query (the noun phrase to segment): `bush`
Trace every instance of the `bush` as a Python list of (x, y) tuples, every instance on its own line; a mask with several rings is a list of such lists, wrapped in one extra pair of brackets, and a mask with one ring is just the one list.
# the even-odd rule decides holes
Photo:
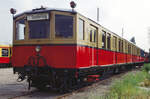
[(145, 97), (149, 96), (149, 92), (147, 92), (138, 88), (140, 82), (143, 82), (146, 78), (147, 80), (148, 74), (149, 73), (145, 72), (141, 71), (143, 72), (129, 73), (128, 75), (124, 76), (122, 80), (118, 81), (117, 81), (113, 84), (109, 93), (108, 92), (109, 97), (113, 97), (110, 99), (139, 99), (138, 97), (142, 97), (140, 99), (146, 99), (143, 97)]
[(112, 85), (110, 89), (110, 92), (106, 93), (106, 95), (102, 96), (94, 95), (94, 97), (89, 98), (91, 99), (150, 99), (150, 91), (145, 91), (147, 90), (141, 89), (138, 87), (141, 85), (138, 85), (142, 82), (144, 82), (150, 80), (150, 74), (148, 73), (150, 70), (150, 64), (144, 64), (143, 69), (142, 67), (142, 71), (136, 72), (132, 72), (122, 77), (122, 79), (114, 82)]
[(150, 70), (150, 64), (144, 64), (144, 67), (143, 65), (142, 70), (147, 72), (147, 74)]

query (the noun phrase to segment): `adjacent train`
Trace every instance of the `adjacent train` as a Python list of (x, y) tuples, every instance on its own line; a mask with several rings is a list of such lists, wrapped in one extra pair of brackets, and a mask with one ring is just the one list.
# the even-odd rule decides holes
[(0, 68), (12, 67), (11, 66), (11, 60), (12, 52), (11, 54), (12, 50), (12, 46), (8, 45), (0, 45)]
[(125, 69), (127, 70), (132, 68), (135, 66), (142, 65), (146, 61), (145, 52), (134, 44), (121, 37), (90, 19), (73, 10), (43, 8), (34, 9), (30, 11), (27, 11), (17, 15), (12, 19), (14, 20), (13, 47), (12, 65), (13, 67), (14, 73), (18, 73), (19, 77), (18, 76), (18, 81), (22, 81), (26, 78), (29, 84), (29, 89), (32, 85), (32, 87), (42, 88), (47, 87), (53, 88), (61, 90), (67, 90), (75, 86), (80, 85), (80, 83), (88, 81), (88, 77), (92, 77), (92, 75), (98, 75), (100, 76), (107, 72), (112, 71), (115, 73), (119, 72)]

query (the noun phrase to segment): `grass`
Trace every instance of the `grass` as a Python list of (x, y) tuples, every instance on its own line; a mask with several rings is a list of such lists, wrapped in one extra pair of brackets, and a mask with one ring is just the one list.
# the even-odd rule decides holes
[(115, 81), (112, 85), (110, 89), (110, 92), (108, 93), (104, 96), (93, 95), (89, 98), (92, 99), (150, 99), (150, 91), (147, 91), (143, 89), (138, 88), (140, 87), (140, 83), (143, 82), (145, 85), (145, 83), (150, 85), (150, 73), (149, 75), (150, 68), (150, 64), (144, 64), (143, 69), (142, 67), (142, 71), (133, 73), (133, 72), (130, 73), (124, 76), (121, 80), (117, 81)]

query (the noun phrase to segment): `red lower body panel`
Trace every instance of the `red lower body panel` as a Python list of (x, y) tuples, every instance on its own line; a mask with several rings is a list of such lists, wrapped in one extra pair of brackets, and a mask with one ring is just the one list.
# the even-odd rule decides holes
[(116, 57), (115, 54), (116, 56), (115, 52), (110, 51), (101, 49), (99, 49), (98, 52), (98, 65), (102, 65), (115, 64), (116, 61), (115, 58)]
[[(136, 62), (142, 61), (145, 59), (142, 57), (136, 56), (128, 54), (117, 52), (101, 49), (92, 48), (92, 47), (72, 45), (42, 45), (41, 47), (40, 56), (44, 57), (44, 60), (46, 60), (46, 65), (50, 66), (54, 68), (84, 68), (94, 66), (108, 65), (117, 64), (122, 64)], [(29, 62), (29, 58), (32, 57), (36, 58), (34, 59), (35, 63), (37, 63), (36, 57), (37, 53), (36, 54), (35, 47), (37, 46), (33, 46), (29, 45), (31, 46), (14, 46), (13, 48), (12, 65), (15, 67), (24, 67), (22, 66), (29, 64), (27, 63), (34, 63), (33, 61)], [(41, 66), (45, 65), (44, 61), (42, 60), (39, 61), (39, 66)], [(31, 64), (33, 65), (35, 64)]]
[(10, 58), (8, 57), (0, 57), (0, 63), (10, 63)]
[[(76, 46), (41, 46), (40, 56), (43, 56), (46, 61), (46, 64), (55, 68), (77, 68), (75, 67), (76, 65)], [(28, 64), (30, 56), (31, 57), (36, 57), (37, 52), (36, 54), (35, 47), (37, 46), (14, 46), (13, 48), (12, 65), (16, 67), (23, 67), (23, 66)], [(44, 63), (45, 62), (40, 62), (40, 65), (43, 65)]]

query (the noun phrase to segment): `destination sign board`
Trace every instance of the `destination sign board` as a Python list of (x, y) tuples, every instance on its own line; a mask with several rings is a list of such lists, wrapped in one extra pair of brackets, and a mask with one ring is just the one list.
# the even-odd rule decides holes
[(31, 21), (38, 20), (42, 20), (49, 19), (49, 14), (47, 13), (40, 13), (36, 14), (31, 14), (27, 16), (27, 20)]

